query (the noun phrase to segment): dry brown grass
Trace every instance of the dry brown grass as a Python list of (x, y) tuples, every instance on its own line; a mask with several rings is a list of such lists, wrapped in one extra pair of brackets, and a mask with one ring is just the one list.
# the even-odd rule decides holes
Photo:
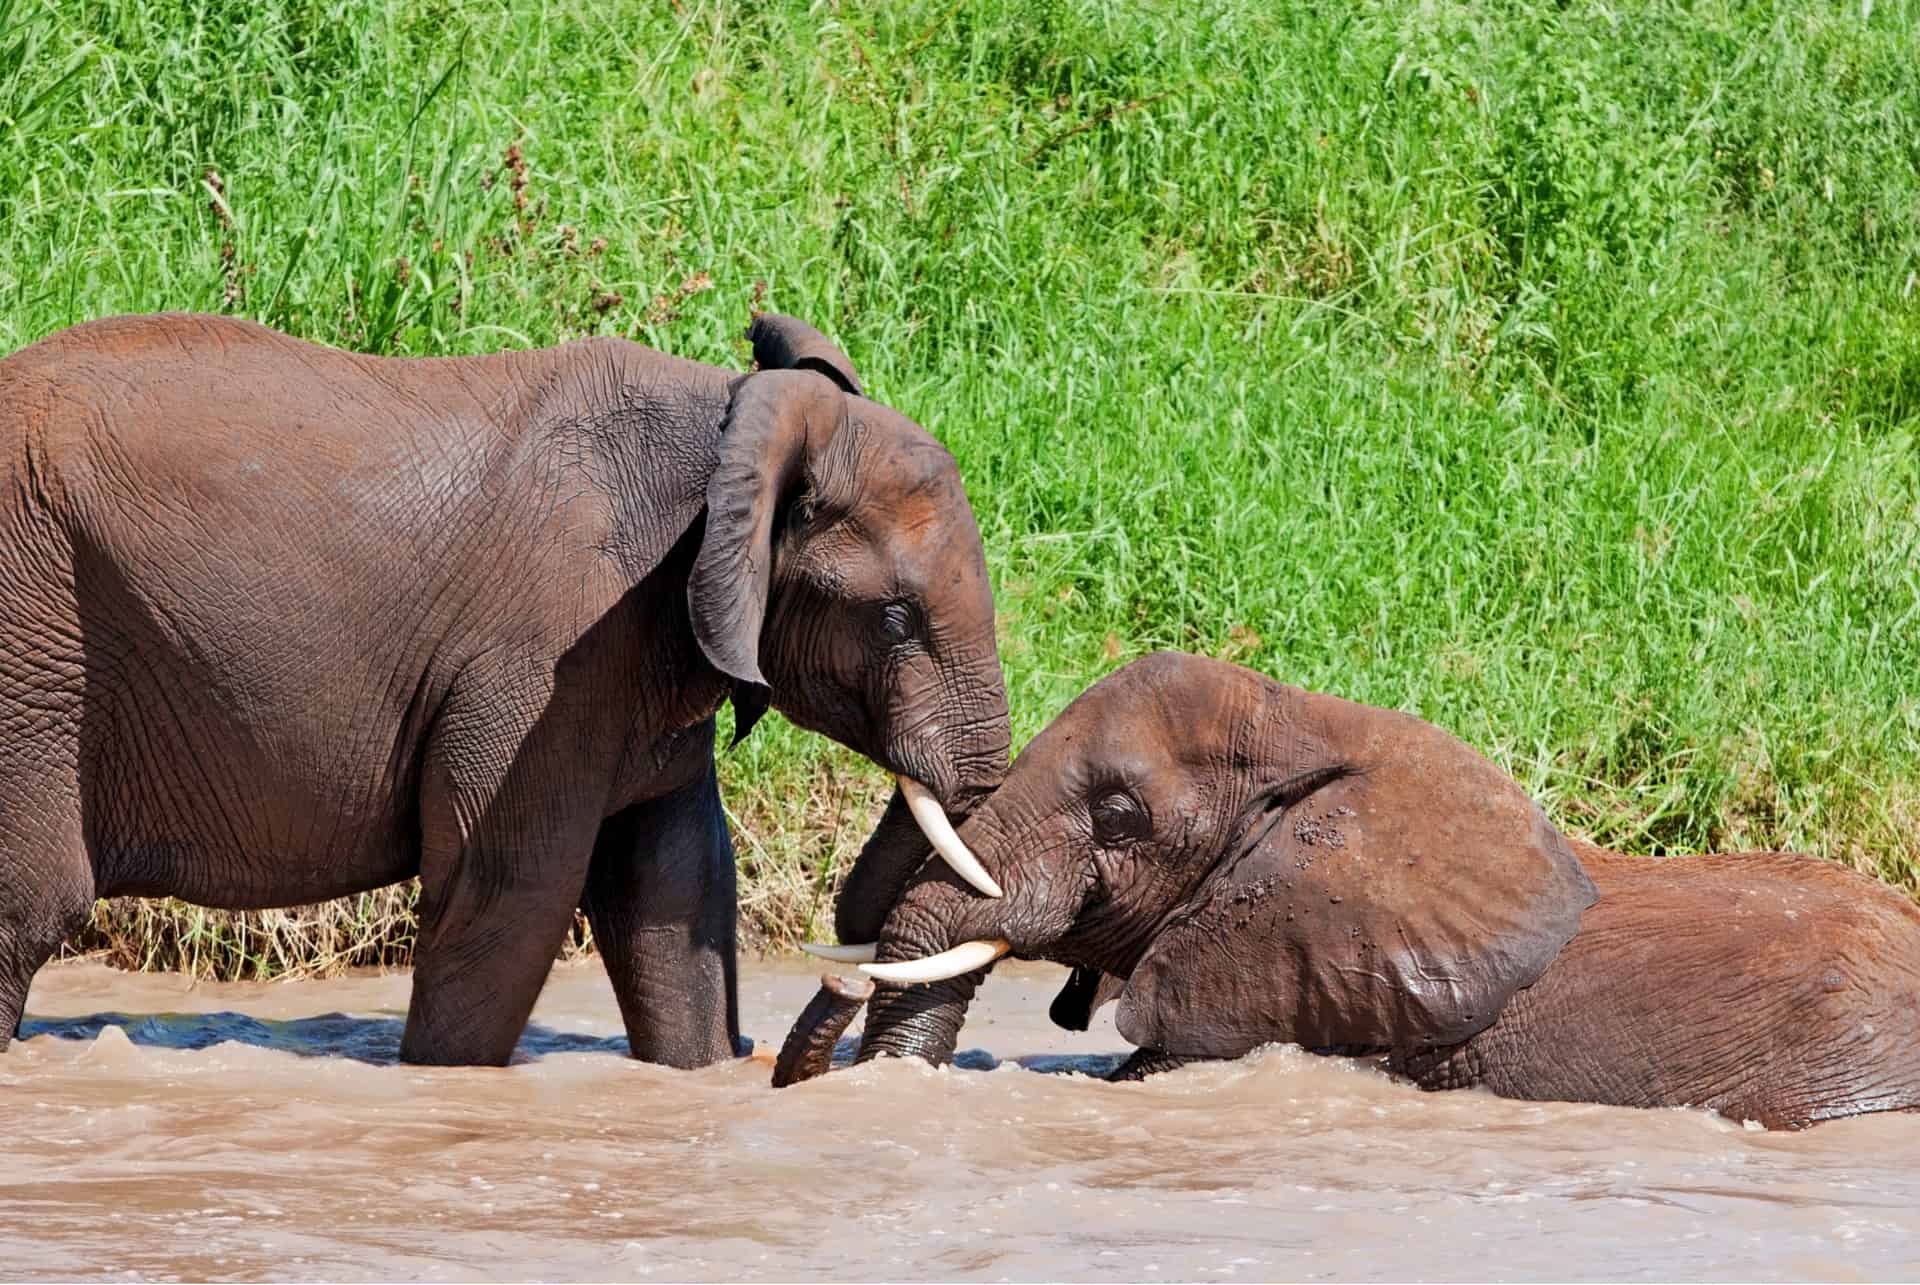
[[(405, 967), (411, 963), (416, 933), (417, 880), (317, 905), (247, 912), (212, 910), (172, 899), (119, 898), (97, 902), (90, 923), (68, 942), (67, 953), (96, 956), (117, 967), (140, 971), (169, 971), (222, 980), (331, 975), (355, 967)], [(796, 772), (728, 790), (728, 809), (740, 874), (740, 935), (743, 948), (763, 952), (791, 950), (797, 942), (831, 933), (832, 898), (887, 799), (887, 782), (874, 771), (849, 770), (846, 756), (836, 753)], [(592, 936), (584, 917), (578, 917), (561, 958), (592, 954)]]
[(402, 966), (410, 962), (416, 929), (414, 910), (418, 883), (412, 881), (317, 905), (250, 912), (212, 910), (171, 899), (119, 898), (97, 902), (90, 922), (67, 944), (70, 952), (98, 955), (114, 966), (141, 971), (179, 971), (198, 977), (225, 979), (325, 975), (360, 966)]
[[(140, 971), (176, 971), (213, 980), (326, 975), (357, 967), (408, 967), (415, 942), (417, 883), (409, 882), (314, 906), (252, 912), (215, 911), (170, 899), (117, 899), (98, 902), (91, 922), (68, 944), (69, 953), (96, 955), (114, 966)], [(799, 772), (731, 788), (728, 809), (739, 869), (740, 938), (743, 950), (765, 953), (790, 951), (802, 940), (830, 940), (833, 897), (887, 799), (888, 781), (836, 750)], [(1896, 782), (1884, 796), (1861, 800), (1852, 808), (1799, 817), (1754, 787), (1720, 827), (1720, 850), (1790, 849), (1828, 856), (1920, 896), (1920, 881), (1892, 879), (1889, 871), (1920, 871), (1920, 782)], [(1577, 838), (1630, 851), (1645, 851), (1621, 816), (1601, 818), (1584, 799), (1555, 800), (1555, 821)], [(580, 917), (561, 955), (576, 958), (593, 953), (592, 932)]]
[(891, 784), (874, 770), (848, 770), (839, 752), (788, 779), (768, 778), (728, 794), (728, 809), (739, 871), (740, 933), (745, 947), (766, 951), (791, 949), (802, 940), (831, 940), (833, 898), (886, 803)]

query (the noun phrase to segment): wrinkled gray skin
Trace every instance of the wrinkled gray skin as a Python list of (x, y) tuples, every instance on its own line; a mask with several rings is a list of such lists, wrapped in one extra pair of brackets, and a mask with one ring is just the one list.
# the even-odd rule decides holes
[(1802, 854), (1760, 852), (1647, 859), (1575, 843), (1574, 850), (1601, 893), (1575, 937), (1536, 982), (1514, 996), (1493, 1026), (1462, 1043), (1395, 1058), (1392, 1067), (1429, 1089), (1482, 1086), (1504, 1096), (1649, 1107), (1698, 1106), (1771, 1128), (1794, 1128), (1868, 1112), (1920, 1109), (1920, 907), (1892, 888), (1857, 872)]
[[(694, 1067), (736, 1052), (733, 856), (714, 783), (714, 712), (731, 694), (742, 735), (768, 706), (927, 786), (958, 817), (1004, 774), (1009, 732), (981, 544), (951, 456), (908, 419), (865, 398), (848, 359), (802, 322), (764, 315), (750, 331), (759, 373), (739, 375), (608, 338), (476, 359), (382, 360), (311, 346), (239, 320), (176, 315), (105, 320), (67, 330), (0, 362), (0, 963), (0, 1049), (15, 1030), (31, 976), (102, 895), (172, 895), (212, 907), (255, 908), (313, 902), (420, 876), (422, 925), (402, 1057), (415, 1063), (505, 1063), (578, 906), (589, 915), (638, 1058)], [(844, 922), (875, 927), (927, 847), (895, 808), (862, 857)]]
[[(1513, 781), (1447, 734), (1407, 716), (1284, 687), (1243, 669), (1196, 657), (1162, 654), (1134, 663), (1087, 691), (1032, 743), (961, 833), (1007, 895), (991, 903), (968, 895), (942, 870), (922, 870), (878, 939), (881, 960), (920, 959), (965, 940), (1008, 939), (1016, 954), (1075, 966), (1051, 1013), (1062, 1025), (1083, 1030), (1093, 1009), (1118, 996), (1117, 1028), (1140, 1047), (1114, 1078), (1135, 1078), (1197, 1059), (1233, 1057), (1267, 1041), (1384, 1058), (1426, 1089), (1481, 1086), (1506, 1096), (1649, 1107), (1699, 1106), (1782, 1129), (1865, 1112), (1920, 1109), (1920, 906), (1879, 882), (1813, 857), (1769, 852), (1646, 860), (1562, 840)], [(977, 976), (874, 992), (861, 1056), (949, 1057)], [(824, 1057), (794, 1057), (786, 1081), (825, 1069)], [(789, 1045), (806, 1053), (821, 1043), (799, 1029)], [(827, 1014), (845, 1026), (845, 1004)]]
[[(961, 828), (961, 837), (1006, 890), (1003, 900), (983, 901), (933, 864), (919, 871), (877, 939), (881, 962), (924, 958), (967, 940), (1005, 938), (1017, 956), (1067, 962), (1079, 970), (1053, 1011), (1065, 1024), (1082, 1026), (1094, 1005), (1119, 990), (1119, 1031), (1146, 1051), (1132, 1071), (1166, 1058), (1235, 1057), (1269, 1041), (1295, 1041), (1311, 1048), (1413, 1049), (1455, 1044), (1487, 1026), (1514, 992), (1535, 980), (1574, 933), (1595, 891), (1562, 838), (1520, 788), (1485, 759), (1439, 729), (1410, 717), (1284, 686), (1251, 671), (1203, 658), (1165, 652), (1133, 663), (1086, 691), (1023, 751), (1004, 783)], [(870, 1007), (861, 1056), (949, 1057), (980, 972), (940, 983), (879, 987)]]

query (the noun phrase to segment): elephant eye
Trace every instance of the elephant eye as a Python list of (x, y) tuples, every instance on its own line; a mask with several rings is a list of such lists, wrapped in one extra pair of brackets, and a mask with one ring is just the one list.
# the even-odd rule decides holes
[(1113, 844), (1142, 837), (1148, 832), (1150, 817), (1141, 802), (1128, 791), (1114, 790), (1097, 797), (1092, 804), (1090, 810), (1095, 840), (1104, 844)]
[(902, 601), (890, 601), (883, 606), (880, 617), (880, 633), (889, 644), (900, 644), (910, 639), (915, 631), (916, 618), (912, 606)]

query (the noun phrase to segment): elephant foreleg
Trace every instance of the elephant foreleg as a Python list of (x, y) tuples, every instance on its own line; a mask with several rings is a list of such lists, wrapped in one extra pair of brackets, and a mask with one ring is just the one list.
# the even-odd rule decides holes
[(632, 807), (607, 820), (599, 830), (583, 904), (622, 1013), (634, 1057), (683, 1069), (699, 1067), (751, 1051), (739, 1033), (735, 952), (736, 886), (734, 855), (710, 756), (700, 776), (677, 792)]
[(490, 762), (487, 751), (504, 738), (480, 737), (466, 729), (496, 712), (490, 704), (453, 723), (456, 731), (429, 751), (421, 804), (421, 875), (420, 928), (411, 1002), (401, 1046), (402, 1061), (443, 1065), (504, 1065), (509, 1060), (569, 929), (582, 894), (600, 812), (591, 790), (568, 757), (565, 734), (504, 737), (519, 750), (511, 763)]
[[(411, 1002), (400, 1050), (404, 1062), (437, 1065), (505, 1065), (511, 1057), (572, 921), (585, 862), (571, 880), (538, 850), (484, 848), (466, 854), (452, 873), (422, 874), (421, 924)], [(522, 881), (501, 870), (514, 864), (544, 873)]]
[(1190, 1063), (1209, 1059), (1186, 1057), (1151, 1048), (1141, 1047), (1135, 1049), (1126, 1061), (1105, 1077), (1110, 1082), (1130, 1082), (1142, 1080), (1152, 1075), (1176, 1069)]

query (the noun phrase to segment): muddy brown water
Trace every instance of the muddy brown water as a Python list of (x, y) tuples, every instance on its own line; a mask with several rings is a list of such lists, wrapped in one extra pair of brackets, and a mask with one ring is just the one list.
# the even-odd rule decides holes
[[(1044, 1014), (1063, 971), (1033, 964), (1002, 967), (980, 992), (954, 1069), (895, 1063), (860, 1067), (775, 1093), (764, 1060), (681, 1074), (629, 1061), (610, 988), (592, 963), (555, 970), (515, 1064), (504, 1070), (416, 1070), (395, 1062), (408, 983), (402, 975), (232, 986), (126, 974), (81, 962), (45, 969), (31, 994), (23, 1040), (0, 1058), (0, 1277), (363, 1279), (686, 1278), (1085, 1279), (1892, 1278), (1920, 1276), (1920, 1115), (1865, 1117), (1791, 1135), (1757, 1132), (1705, 1113), (1508, 1102), (1477, 1093), (1423, 1094), (1358, 1064), (1276, 1049), (1127, 1086), (1090, 1080), (1125, 1052), (1108, 1008), (1088, 1034), (1058, 1032)], [(743, 1024), (768, 1055), (812, 992), (817, 969), (781, 962), (745, 966)]]

